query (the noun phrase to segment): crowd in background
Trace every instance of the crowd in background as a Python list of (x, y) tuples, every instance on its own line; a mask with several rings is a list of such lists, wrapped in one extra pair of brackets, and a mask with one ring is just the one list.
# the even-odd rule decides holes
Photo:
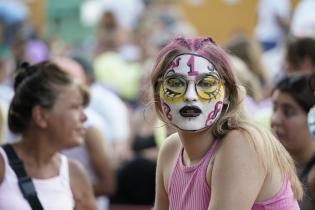
[[(102, 4), (93, 3), (85, 7), (88, 16), (90, 7), (99, 9), (95, 34), (77, 46), (67, 45), (62, 39), (48, 39), (39, 35), (29, 20), (27, 12), (21, 9), (21, 17), (10, 18), (3, 12), (7, 1), (0, 1), (0, 144), (18, 141), (19, 136), (10, 131), (7, 124), (7, 117), (10, 103), (14, 94), (13, 81), (16, 69), (25, 61), (35, 64), (49, 59), (60, 66), (71, 76), (85, 85), (90, 95), (90, 102), (85, 109), (87, 120), (83, 123), (87, 129), (84, 141), (80, 146), (60, 151), (68, 157), (79, 161), (84, 167), (93, 185), (94, 194), (97, 198), (99, 209), (107, 209), (113, 204), (145, 205), (152, 206), (154, 202), (156, 161), (160, 143), (170, 134), (174, 132), (173, 128), (165, 126), (155, 113), (150, 83), (150, 75), (155, 56), (160, 49), (172, 38), (179, 36), (198, 36), (198, 30), (185, 19), (181, 10), (174, 3), (162, 4), (146, 0), (134, 1), (125, 5), (125, 13), (121, 13), (120, 1), (106, 1)], [(284, 145), (297, 163), (298, 172), (302, 173), (305, 167), (315, 156), (315, 117), (311, 108), (315, 102), (313, 93), (306, 84), (287, 88), (282, 85), (284, 76), (294, 77), (298, 74), (307, 77), (315, 72), (315, 0), (300, 0), (294, 9), (289, 0), (260, 0), (258, 4), (256, 29), (250, 34), (240, 33), (234, 34), (223, 46), (230, 55), (232, 67), (237, 77), (246, 89), (247, 95), (244, 102), (251, 117), (261, 125), (271, 129)], [(303, 177), (305, 182), (313, 187), (307, 188), (315, 200), (315, 171), (310, 169)], [(297, 96), (304, 91), (308, 91), (305, 96), (310, 98), (307, 102)], [(85, 22), (94, 21), (95, 16), (84, 18)], [(314, 202), (309, 209), (315, 208), (314, 200), (309, 202)], [(308, 84), (308, 78), (301, 83)], [(291, 102), (298, 112), (290, 106)]]

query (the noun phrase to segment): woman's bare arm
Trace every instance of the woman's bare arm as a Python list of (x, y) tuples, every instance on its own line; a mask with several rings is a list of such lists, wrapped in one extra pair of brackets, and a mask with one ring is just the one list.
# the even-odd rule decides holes
[(103, 137), (99, 130), (94, 127), (90, 127), (87, 132), (86, 137), (86, 141), (85, 139), (86, 146), (90, 160), (90, 162), (97, 176), (99, 181), (93, 184), (93, 188), (95, 196), (104, 195), (111, 196), (115, 191), (116, 187), (116, 183), (114, 170), (111, 164), (106, 151)]
[(74, 198), (75, 202), (75, 206), (74, 210), (97, 210), (96, 201), (93, 192), (92, 186), (88, 178), (80, 164), (77, 161), (69, 160), (70, 182), (71, 188)]
[(209, 210), (250, 210), (252, 207), (262, 187), (266, 176), (266, 172), (258, 158), (257, 154), (249, 143), (248, 137), (238, 131), (231, 131), (223, 140), (222, 144), (216, 155), (213, 168), (211, 180), (211, 200), (209, 206)]
[(169, 208), (169, 203), (167, 191), (168, 185), (168, 180), (173, 167), (177, 157), (179, 148), (180, 148), (180, 143), (177, 134), (174, 134), (165, 139), (160, 149), (157, 163), (156, 182), (156, 192), (154, 210), (168, 210)]

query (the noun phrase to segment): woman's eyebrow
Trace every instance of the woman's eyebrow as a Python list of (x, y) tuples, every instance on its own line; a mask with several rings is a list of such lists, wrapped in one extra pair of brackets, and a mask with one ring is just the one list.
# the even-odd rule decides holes
[(218, 79), (220, 79), (220, 78), (219, 74), (215, 72), (210, 72), (212, 73), (203, 73), (197, 76), (199, 77), (195, 78), (198, 80), (208, 76), (212, 76)]
[(165, 78), (173, 76), (180, 77), (186, 79), (187, 79), (187, 76), (183, 74), (179, 73), (177, 73), (173, 70), (171, 70), (165, 74), (163, 78)]

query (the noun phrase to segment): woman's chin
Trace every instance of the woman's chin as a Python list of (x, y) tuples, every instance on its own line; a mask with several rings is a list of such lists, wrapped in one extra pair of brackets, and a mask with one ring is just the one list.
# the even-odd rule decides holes
[(68, 149), (79, 146), (84, 143), (84, 139), (83, 137), (80, 137), (73, 139), (73, 141), (69, 142), (70, 143), (66, 145), (66, 149)]

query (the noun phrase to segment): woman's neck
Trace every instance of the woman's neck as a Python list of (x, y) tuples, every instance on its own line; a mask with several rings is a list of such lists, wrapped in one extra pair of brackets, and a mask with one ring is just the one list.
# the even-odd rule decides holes
[(46, 135), (42, 135), (39, 133), (35, 133), (29, 134), (31, 133), (27, 133), (23, 135), (22, 134), (21, 140), (19, 143), (15, 144), (15, 147), (19, 156), (24, 162), (28, 162), (32, 163), (38, 167), (40, 168), (41, 166), (46, 165), (46, 164), (51, 162), (58, 149), (55, 148), (45, 136)]
[(202, 159), (202, 158), (207, 152), (211, 146), (214, 141), (214, 139), (209, 129), (199, 132), (194, 132), (178, 131), (179, 136), (181, 140), (182, 144), (184, 148), (184, 160), (187, 165), (190, 165), (195, 163)]

